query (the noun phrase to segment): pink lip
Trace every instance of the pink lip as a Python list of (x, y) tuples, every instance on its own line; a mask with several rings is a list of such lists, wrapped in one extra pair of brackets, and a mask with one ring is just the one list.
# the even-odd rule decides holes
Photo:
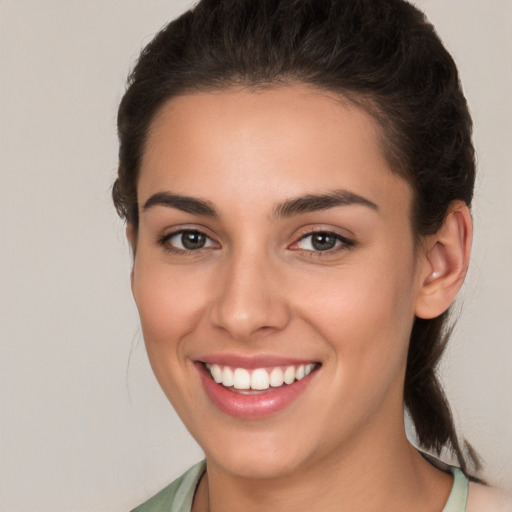
[[(267, 391), (246, 395), (228, 389), (214, 381), (203, 363), (197, 361), (196, 365), (205, 391), (210, 400), (223, 412), (231, 416), (249, 419), (254, 419), (269, 416), (282, 410), (294, 402), (308, 387), (318, 371), (314, 371), (304, 378), (289, 385), (284, 385), (278, 388), (271, 388)], [(243, 367), (248, 369), (296, 364), (305, 364), (301, 361), (292, 363), (290, 359), (274, 358), (254, 358), (258, 361), (251, 360), (249, 366), (247, 359), (243, 358), (246, 364), (241, 364), (241, 360), (237, 358), (227, 358), (223, 356), (222, 360), (218, 359), (208, 358), (208, 362), (236, 367)]]
[(265, 368), (280, 366), (288, 366), (292, 365), (297, 366), (303, 364), (314, 363), (318, 361), (270, 355), (246, 356), (235, 354), (210, 354), (196, 359), (199, 361), (205, 363), (216, 364), (224, 366), (237, 367), (248, 369)]

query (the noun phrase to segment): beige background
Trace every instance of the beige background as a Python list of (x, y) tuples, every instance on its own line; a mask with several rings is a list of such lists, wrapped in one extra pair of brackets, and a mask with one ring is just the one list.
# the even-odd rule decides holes
[[(125, 511), (162, 487), (202, 455), (171, 410), (150, 373), (128, 284), (130, 261), (121, 223), (116, 219), (108, 194), (116, 169), (115, 111), (130, 64), (155, 31), (190, 3), (184, 0), (0, 0), (0, 511), (76, 512)], [(457, 60), (474, 117), (480, 174), (474, 212), (477, 233), (470, 275), (463, 293), (464, 308), (442, 371), (459, 426), (488, 462), (487, 477), (512, 491), (512, 98), (512, 0), (418, 0), (416, 4), (425, 9)]]

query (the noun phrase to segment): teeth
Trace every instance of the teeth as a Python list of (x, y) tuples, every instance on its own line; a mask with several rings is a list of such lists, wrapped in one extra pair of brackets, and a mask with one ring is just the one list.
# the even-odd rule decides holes
[(290, 384), (294, 382), (295, 378), (295, 368), (292, 366), (288, 366), (285, 371), (284, 374), (284, 381), (286, 384)]
[(296, 367), (292, 365), (285, 367), (275, 367), (271, 369), (260, 368), (250, 371), (244, 368), (237, 368), (233, 369), (227, 365), (223, 367), (217, 364), (205, 364), (215, 382), (226, 387), (233, 387), (238, 390), (256, 390), (261, 391), (269, 389), (269, 387), (279, 387), (285, 384), (289, 385), (304, 378), (312, 372), (316, 365), (313, 362), (305, 365), (299, 365)]
[(223, 374), (222, 370), (218, 365), (214, 364), (209, 368), (212, 376), (216, 383), (221, 383), (223, 380)]
[(234, 378), (233, 371), (228, 367), (224, 367), (223, 371), (222, 372), (222, 382), (221, 382), (223, 386), (230, 387), (234, 385)]
[(234, 378), (233, 385), (235, 389), (239, 389), (244, 390), (251, 388), (251, 377), (248, 371), (242, 368), (236, 368), (234, 372)]
[(264, 369), (257, 369), (252, 372), (250, 385), (251, 389), (258, 390), (264, 390), (269, 388), (269, 376), (268, 372)]
[(282, 369), (276, 367), (271, 371), (270, 376), (270, 386), (275, 387), (279, 387), (283, 385), (284, 381), (284, 375)]

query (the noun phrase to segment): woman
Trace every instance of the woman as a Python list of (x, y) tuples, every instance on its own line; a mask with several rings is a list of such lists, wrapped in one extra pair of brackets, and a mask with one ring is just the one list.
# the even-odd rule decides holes
[[(140, 55), (119, 110), (120, 164), (113, 192), (116, 208), (127, 223), (127, 235), (134, 252), (132, 287), (152, 368), (164, 392), (205, 453), (206, 459), (137, 510), (157, 511), (348, 510), (445, 510), (498, 510), (500, 498), (482, 484), (468, 483), (472, 467), (478, 467), (476, 454), (459, 446), (448, 405), (434, 372), (449, 333), (445, 318), (467, 272), (472, 233), (470, 212), (475, 168), (469, 115), (453, 61), (422, 14), (403, 0), (205, 0), (161, 31)], [(414, 424), (420, 449), (439, 454), (444, 447), (452, 450), (461, 468), (448, 467), (412, 446), (405, 435), (404, 405)]]

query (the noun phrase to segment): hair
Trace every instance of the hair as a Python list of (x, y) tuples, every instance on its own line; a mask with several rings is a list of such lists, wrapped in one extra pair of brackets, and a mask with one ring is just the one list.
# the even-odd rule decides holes
[[(113, 200), (119, 215), (138, 230), (137, 180), (148, 132), (155, 116), (166, 102), (179, 95), (197, 91), (219, 90), (235, 87), (276, 87), (299, 83), (337, 94), (364, 109), (374, 117), (381, 129), (384, 152), (392, 170), (409, 183), (413, 193), (411, 225), (417, 239), (435, 232), (441, 227), (451, 202), (460, 200), (471, 206), (475, 176), (475, 157), (471, 138), (472, 122), (459, 80), (456, 65), (423, 13), (404, 0), (201, 0), (196, 6), (163, 28), (143, 50), (130, 76), (118, 111), (119, 159), (118, 176), (113, 187)], [(438, 455), (446, 448), (455, 455), (462, 470), (468, 473), (468, 463), (479, 469), (479, 458), (467, 443), (461, 449), (448, 402), (435, 372), (450, 334), (446, 313), (432, 319), (415, 319), (411, 333), (404, 388), (404, 404), (414, 424), (419, 446)]]

